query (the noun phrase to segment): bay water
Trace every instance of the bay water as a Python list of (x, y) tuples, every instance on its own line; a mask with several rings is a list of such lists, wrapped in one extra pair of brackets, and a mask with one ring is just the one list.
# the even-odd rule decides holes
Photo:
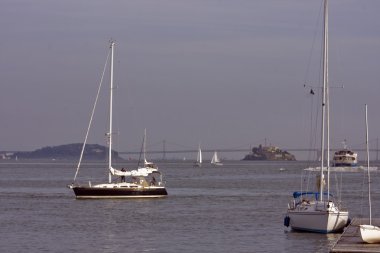
[[(160, 252), (319, 252), (328, 252), (340, 234), (319, 234), (294, 232), (283, 226), (283, 219), (290, 199), (294, 191), (306, 189), (307, 175), (311, 173), (309, 190), (314, 190), (314, 174), (303, 169), (310, 165), (304, 162), (274, 162), (230, 161), (224, 162), (224, 166), (214, 167), (206, 163), (200, 168), (194, 168), (191, 161), (165, 161), (157, 162), (159, 169), (163, 174), (169, 196), (160, 199), (100, 200), (76, 200), (72, 190), (65, 186), (72, 182), (76, 166), (75, 162), (59, 161), (1, 161), (0, 169), (0, 252)], [(332, 173), (332, 190), (340, 188), (343, 205), (349, 209), (351, 217), (368, 216), (366, 172), (357, 172)], [(78, 181), (85, 183), (107, 182), (108, 176), (105, 163), (85, 163), (79, 173)], [(380, 217), (380, 173), (372, 172), (372, 185), (373, 217)], [(118, 167), (135, 168), (135, 162), (114, 165)], [(336, 186), (336, 180), (342, 186)]]

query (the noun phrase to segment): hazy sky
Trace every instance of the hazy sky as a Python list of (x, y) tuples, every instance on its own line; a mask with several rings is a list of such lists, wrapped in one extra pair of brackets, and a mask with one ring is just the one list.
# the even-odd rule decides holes
[[(200, 141), (204, 148), (240, 148), (262, 143), (264, 139), (281, 147), (309, 147), (311, 103), (318, 103), (317, 96), (311, 97), (303, 86), (304, 82), (319, 87), (321, 24), (321, 0), (157, 0), (81, 1), (1, 0), (0, 5), (0, 80), (1, 84), (0, 103), (0, 150), (32, 150), (37, 148), (83, 141), (90, 113), (107, 53), (110, 37), (116, 41), (115, 83), (118, 87), (116, 99), (117, 150), (122, 151), (139, 149), (144, 128), (147, 128), (150, 149), (161, 149), (163, 140), (167, 140), (167, 149), (196, 148)], [(364, 103), (369, 104), (370, 138), (379, 136), (380, 122), (378, 111), (380, 107), (380, 64), (380, 0), (330, 0), (330, 84), (334, 86), (345, 85), (344, 89), (331, 90), (332, 108), (332, 143), (337, 147), (344, 138), (353, 146), (364, 142)], [(107, 78), (89, 141), (93, 143), (105, 144), (104, 133), (106, 128)]]

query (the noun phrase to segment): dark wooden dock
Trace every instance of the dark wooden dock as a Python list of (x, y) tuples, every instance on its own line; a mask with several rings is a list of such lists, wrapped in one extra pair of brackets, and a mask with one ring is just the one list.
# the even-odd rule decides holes
[[(354, 218), (348, 227), (346, 227), (344, 231), (340, 237), (330, 251), (330, 253), (375, 253), (380, 252), (380, 244), (368, 244), (363, 242), (360, 235), (360, 230), (359, 225), (364, 224), (369, 224), (368, 218)], [(375, 218), (377, 219), (372, 219), (372, 224), (380, 227), (380, 218)]]

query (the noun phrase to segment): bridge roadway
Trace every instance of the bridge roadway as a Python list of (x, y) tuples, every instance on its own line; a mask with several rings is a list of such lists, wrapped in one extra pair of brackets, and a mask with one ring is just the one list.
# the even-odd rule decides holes
[[(188, 149), (186, 150), (159, 150), (147, 151), (148, 154), (169, 154), (188, 153), (196, 153), (199, 151), (196, 149)], [(247, 148), (245, 149), (202, 149), (202, 153), (209, 153), (217, 151), (218, 152), (223, 153), (240, 152), (244, 152), (248, 153), (252, 150)], [(287, 149), (282, 149), (283, 151), (287, 151), (291, 153), (294, 152), (320, 152), (320, 150), (318, 149), (296, 148), (291, 148)], [(120, 154), (131, 155), (140, 154), (140, 151), (122, 151), (118, 153)], [(380, 149), (373, 149), (369, 151), (371, 152), (375, 152), (377, 154), (379, 153)], [(366, 152), (366, 150), (364, 149), (355, 149), (356, 152)], [(331, 151), (341, 150), (339, 149), (331, 149)]]

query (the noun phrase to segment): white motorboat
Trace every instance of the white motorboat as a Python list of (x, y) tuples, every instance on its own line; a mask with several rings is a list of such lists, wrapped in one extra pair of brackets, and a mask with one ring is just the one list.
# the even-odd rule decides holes
[(358, 154), (355, 152), (347, 148), (346, 142), (344, 140), (343, 145), (343, 149), (339, 150), (334, 153), (332, 164), (335, 167), (354, 167), (358, 165)]

